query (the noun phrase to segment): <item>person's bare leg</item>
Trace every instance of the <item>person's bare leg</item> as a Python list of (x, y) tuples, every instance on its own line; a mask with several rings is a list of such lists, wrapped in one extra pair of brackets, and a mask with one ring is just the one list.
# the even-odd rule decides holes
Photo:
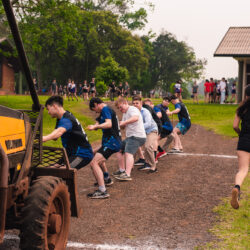
[(140, 159), (145, 159), (143, 152), (142, 147), (139, 147), (137, 153), (138, 151), (138, 155)]
[(96, 153), (93, 159), (90, 163), (90, 165), (92, 169), (94, 175), (97, 181), (99, 186), (101, 186), (105, 187), (104, 180), (103, 172), (100, 166), (105, 159), (102, 154), (98, 153)]
[(243, 151), (239, 151), (239, 150), (237, 151), (238, 157), (238, 163), (239, 169), (235, 177), (235, 185), (237, 185), (241, 186), (244, 180), (248, 173), (249, 169), (250, 157), (250, 153)]
[(126, 170), (126, 174), (129, 176), (131, 175), (131, 171), (133, 167), (134, 163), (134, 157), (133, 155), (129, 153), (125, 153)]
[(125, 171), (125, 155), (120, 152), (118, 152), (117, 155), (118, 164), (119, 166), (119, 170), (122, 170), (122, 172)]

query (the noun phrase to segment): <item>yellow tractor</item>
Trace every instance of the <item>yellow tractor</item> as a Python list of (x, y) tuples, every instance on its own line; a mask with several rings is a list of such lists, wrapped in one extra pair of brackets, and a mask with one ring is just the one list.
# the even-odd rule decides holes
[[(40, 104), (32, 78), (29, 66), (11, 4), (9, 0), (2, 0), (6, 14), (17, 49), (22, 68), (29, 86), (30, 93), (33, 101), (33, 105), (31, 110), (15, 110), (0, 105), (0, 245), (4, 240), (4, 234), (6, 229), (20, 229), (20, 248), (29, 250), (32, 249), (56, 249), (61, 250), (66, 248), (68, 236), (70, 220), (70, 216), (79, 217), (81, 212), (78, 203), (78, 196), (76, 184), (77, 177), (75, 168), (71, 170), (65, 149), (61, 148), (44, 147), (42, 144), (43, 118), (43, 111), (44, 107)], [(61, 159), (65, 160), (63, 164), (58, 165)]]

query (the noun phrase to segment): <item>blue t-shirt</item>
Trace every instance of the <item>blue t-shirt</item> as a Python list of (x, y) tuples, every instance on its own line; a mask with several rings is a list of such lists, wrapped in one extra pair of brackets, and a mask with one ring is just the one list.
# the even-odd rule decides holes
[(66, 129), (66, 131), (61, 137), (63, 147), (66, 149), (68, 156), (78, 156), (84, 158), (92, 159), (93, 157), (93, 153), (91, 145), (89, 143), (87, 136), (80, 123), (70, 112), (66, 111), (63, 116), (60, 120), (57, 120), (56, 128), (62, 127)]
[(104, 108), (103, 106), (100, 116), (96, 119), (99, 123), (100, 124), (105, 123), (106, 118), (107, 119), (110, 119), (112, 123), (112, 127), (107, 129), (102, 129), (103, 133), (102, 142), (102, 146), (105, 147), (109, 148), (115, 151), (119, 151), (121, 147), (121, 137), (119, 124), (118, 119), (115, 112), (109, 106), (105, 106)]
[(188, 129), (191, 125), (191, 122), (190, 117), (188, 111), (186, 107), (183, 103), (179, 102), (180, 103), (175, 104), (175, 109), (180, 109), (180, 112), (178, 114), (179, 122), (180, 122), (186, 126)]
[[(154, 106), (154, 110), (156, 113), (161, 112), (162, 114), (162, 119), (161, 117), (162, 124), (162, 128), (164, 129), (172, 132), (173, 128), (173, 127), (169, 119), (167, 114), (166, 114), (166, 110), (168, 110), (168, 107), (166, 107), (161, 104), (160, 104), (156, 106)], [(162, 113), (162, 111), (165, 112), (165, 114)]]

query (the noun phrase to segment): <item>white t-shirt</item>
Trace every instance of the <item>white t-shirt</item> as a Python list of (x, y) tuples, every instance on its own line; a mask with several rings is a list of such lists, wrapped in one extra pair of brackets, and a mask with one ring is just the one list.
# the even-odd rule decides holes
[(126, 113), (123, 114), (122, 121), (126, 121), (127, 120), (133, 116), (137, 116), (139, 117), (138, 121), (126, 125), (126, 137), (130, 137), (133, 136), (141, 138), (146, 138), (146, 135), (143, 123), (142, 117), (140, 112), (137, 108), (133, 106), (129, 106), (129, 107)]
[(222, 81), (220, 81), (220, 91), (223, 92), (225, 91), (226, 86), (226, 82)]

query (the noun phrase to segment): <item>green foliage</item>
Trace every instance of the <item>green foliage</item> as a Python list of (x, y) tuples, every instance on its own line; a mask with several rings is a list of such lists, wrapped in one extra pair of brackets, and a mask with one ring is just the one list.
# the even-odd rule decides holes
[(119, 82), (126, 81), (124, 80), (128, 79), (128, 70), (124, 67), (119, 66), (119, 64), (110, 56), (106, 58), (105, 59), (101, 58), (100, 67), (99, 65), (96, 69), (95, 75), (97, 80), (103, 81), (107, 84), (111, 83), (112, 81)]
[(105, 81), (97, 81), (96, 86), (96, 90), (98, 94), (98, 95), (103, 96), (108, 89), (107, 85), (103, 82)]

